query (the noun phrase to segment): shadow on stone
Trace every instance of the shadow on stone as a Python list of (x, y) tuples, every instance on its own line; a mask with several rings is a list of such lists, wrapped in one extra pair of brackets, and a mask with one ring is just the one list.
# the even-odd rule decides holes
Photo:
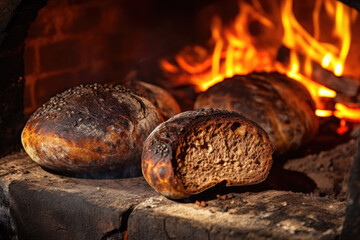
[(255, 185), (245, 186), (240, 186), (226, 187), (226, 182), (223, 182), (199, 194), (193, 196), (188, 199), (180, 200), (180, 202), (194, 202), (197, 200), (206, 201), (216, 199), (218, 195), (225, 195), (231, 193), (259, 192), (270, 190), (292, 191), (293, 192), (310, 193), (314, 191), (316, 187), (314, 181), (304, 174), (296, 171), (285, 170), (280, 167), (275, 165), (271, 170), (269, 175), (267, 179), (263, 182), (259, 184)]
[(68, 177), (80, 178), (89, 179), (116, 179), (127, 178), (138, 177), (142, 176), (141, 166), (137, 164), (138, 165), (130, 165), (119, 169), (115, 169), (107, 171), (95, 172), (81, 173), (77, 173), (61, 172), (49, 169), (42, 167), (45, 171), (55, 174)]
[(211, 188), (201, 193), (195, 195), (183, 200), (179, 200), (179, 202), (184, 202), (207, 201), (212, 200), (217, 198), (217, 195), (226, 195), (230, 193), (262, 192), (264, 191), (271, 190), (287, 191), (305, 193), (310, 193), (314, 191), (316, 187), (316, 185), (313, 180), (304, 174), (299, 172), (286, 170), (283, 169), (278, 166), (274, 166), (271, 170), (269, 175), (267, 179), (263, 182), (259, 184), (247, 186), (240, 186), (226, 187), (226, 181), (222, 182)]

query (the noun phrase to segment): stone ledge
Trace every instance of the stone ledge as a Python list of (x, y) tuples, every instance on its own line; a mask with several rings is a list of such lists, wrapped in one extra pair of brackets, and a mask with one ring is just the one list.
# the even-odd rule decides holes
[(336, 239), (340, 234), (344, 217), (345, 204), (343, 203), (296, 193), (270, 190), (265, 192), (233, 194), (231, 198), (226, 200), (209, 200), (205, 208), (192, 203), (187, 204), (174, 202), (162, 197), (153, 197), (138, 205), (131, 214), (129, 219), (128, 228), (130, 239), (247, 239)]
[(7, 208), (7, 223), (11, 218), (12, 226), (7, 226), (21, 239), (108, 239), (115, 234), (118, 240), (126, 230), (128, 216), (133, 208), (138, 204), (148, 198), (157, 195), (150, 187), (142, 177), (127, 179), (86, 179), (66, 177), (47, 172), (32, 162), (24, 152), (8, 156), (0, 160), (0, 192), (4, 193), (4, 200), (8, 205), (2, 207)]
[[(183, 202), (171, 201), (153, 191), (142, 177), (123, 179), (86, 179), (66, 177), (47, 172), (32, 162), (23, 151), (0, 159), (0, 239), (9, 239), (13, 238), (28, 239), (123, 239), (127, 231), (129, 239), (221, 239), (335, 239), (340, 233), (344, 217), (345, 207), (344, 202), (284, 191), (269, 191), (234, 193), (216, 199), (215, 195), (206, 199), (202, 197), (195, 197)], [(196, 199), (205, 201), (202, 206), (194, 203)]]

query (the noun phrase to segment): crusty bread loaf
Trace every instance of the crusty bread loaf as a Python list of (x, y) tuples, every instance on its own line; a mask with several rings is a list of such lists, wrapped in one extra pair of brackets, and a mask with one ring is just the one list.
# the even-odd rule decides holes
[(255, 123), (234, 112), (207, 109), (201, 110), (184, 112), (171, 118), (157, 127), (145, 141), (142, 156), (142, 169), (144, 177), (153, 188), (160, 193), (172, 199), (180, 199), (203, 191), (221, 182), (226, 181), (227, 186), (236, 185), (247, 185), (262, 182), (267, 176), (272, 164), (272, 146), (265, 131)]
[(139, 164), (143, 142), (155, 127), (162, 122), (162, 118), (156, 109), (149, 101), (132, 91), (120, 86), (93, 84), (95, 85), (80, 86), (66, 91), (52, 98), (34, 113), (28, 121), (22, 132), (22, 143), (25, 150), (32, 159), (40, 165), (51, 170), (66, 172), (92, 172), (115, 169), (128, 165)]
[(318, 120), (315, 114), (315, 105), (309, 93), (300, 83), (281, 74), (277, 73), (252, 73), (252, 74), (240, 76), (235, 76), (213, 86), (206, 91), (200, 94), (196, 100), (194, 109), (209, 108), (224, 109), (239, 112), (259, 124), (268, 134), (275, 150), (275, 154), (280, 155), (296, 149), (311, 139), (316, 133), (318, 129)]
[(132, 80), (125, 83), (124, 86), (128, 88), (136, 90), (139, 94), (149, 100), (154, 106), (158, 108), (164, 119), (166, 120), (175, 115), (180, 113), (181, 110), (177, 102), (170, 93), (169, 93), (164, 89), (158, 86), (148, 83), (141, 81)]

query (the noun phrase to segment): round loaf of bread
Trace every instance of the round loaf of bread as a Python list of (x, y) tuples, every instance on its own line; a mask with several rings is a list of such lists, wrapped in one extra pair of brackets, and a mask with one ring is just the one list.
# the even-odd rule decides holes
[(93, 84), (95, 85), (80, 86), (66, 91), (52, 98), (34, 113), (27, 122), (22, 133), (22, 143), (25, 150), (30, 157), (41, 166), (55, 171), (79, 173), (84, 172), (94, 172), (117, 169), (129, 165), (140, 164), (141, 154), (143, 143), (152, 130), (163, 121), (159, 112), (148, 100), (140, 96), (135, 92), (119, 86)]
[(235, 112), (206, 109), (208, 110), (187, 111), (173, 117), (158, 126), (149, 136), (144, 143), (142, 158), (142, 172), (148, 183), (158, 192), (169, 198), (176, 199), (185, 198), (203, 191), (225, 180), (227, 186), (256, 184), (264, 180), (267, 176), (272, 164), (272, 147), (268, 137), (264, 130), (255, 123)]
[(225, 80), (213, 86), (206, 91), (200, 94), (196, 100), (194, 107), (196, 109), (209, 108), (224, 109), (238, 112), (259, 124), (268, 134), (275, 150), (275, 154), (280, 155), (288, 152), (297, 149), (305, 143), (312, 139), (317, 132), (319, 123), (315, 113), (315, 105), (309, 93), (303, 85), (296, 81), (278, 73), (252, 73), (252, 74), (241, 76), (239, 75)]
[(154, 106), (158, 108), (164, 119), (166, 120), (175, 115), (180, 113), (181, 110), (177, 102), (169, 92), (162, 88), (158, 86), (148, 83), (140, 81), (133, 80), (125, 83), (124, 86), (137, 91), (141, 95), (150, 101)]

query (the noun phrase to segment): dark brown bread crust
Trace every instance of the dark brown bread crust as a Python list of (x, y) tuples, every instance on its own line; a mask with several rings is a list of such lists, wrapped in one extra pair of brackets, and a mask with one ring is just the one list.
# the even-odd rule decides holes
[(124, 85), (128, 88), (136, 90), (139, 94), (149, 100), (154, 106), (158, 108), (164, 119), (166, 120), (175, 115), (180, 113), (181, 109), (175, 99), (164, 89), (158, 86), (140, 81), (133, 80), (125, 83)]
[(127, 165), (140, 163), (142, 145), (147, 136), (156, 126), (162, 122), (162, 117), (150, 102), (136, 93), (120, 86), (93, 84), (95, 85), (81, 86), (66, 91), (52, 98), (34, 113), (28, 121), (22, 132), (22, 143), (26, 152), (36, 162), (45, 168), (65, 172), (90, 172), (115, 169)]
[(200, 94), (195, 103), (194, 109), (209, 108), (226, 109), (226, 110), (239, 112), (259, 124), (269, 135), (271, 141), (275, 149), (275, 154), (280, 155), (296, 149), (311, 139), (316, 133), (318, 129), (318, 120), (315, 114), (315, 105), (308, 91), (298, 82), (278, 73), (252, 73), (252, 74), (241, 76), (235, 76), (211, 87), (205, 92)]
[[(184, 112), (171, 118), (167, 121), (159, 125), (149, 136), (144, 143), (142, 158), (142, 169), (144, 177), (153, 188), (158, 192), (172, 199), (181, 199), (203, 191), (215, 185), (220, 182), (209, 182), (197, 189), (184, 186), (184, 179), (181, 175), (178, 168), (178, 160), (182, 161), (182, 148), (184, 144), (192, 144), (192, 140), (188, 141), (187, 136), (193, 133), (196, 129), (205, 124), (213, 124), (214, 126), (220, 123), (227, 123), (237, 122), (240, 126), (244, 126), (250, 131), (256, 135), (262, 147), (265, 151), (257, 161), (260, 161), (263, 167), (257, 175), (251, 179), (244, 179), (235, 181), (232, 179), (226, 179), (227, 186), (236, 185), (248, 185), (258, 183), (266, 179), (272, 164), (272, 154), (273, 150), (266, 132), (257, 124), (237, 113), (210, 109), (202, 110)], [(240, 141), (243, 141), (245, 132), (239, 135)], [(231, 159), (236, 161), (239, 159)]]

